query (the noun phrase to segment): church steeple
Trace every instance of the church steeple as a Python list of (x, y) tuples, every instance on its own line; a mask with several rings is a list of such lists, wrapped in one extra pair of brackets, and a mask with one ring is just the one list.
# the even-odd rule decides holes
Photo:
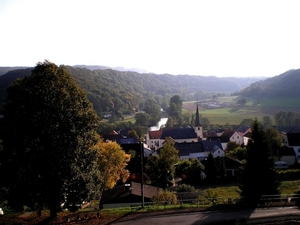
[(200, 122), (200, 118), (198, 106), (198, 101), (197, 103), (196, 116), (195, 123), (195, 127), (200, 127), (201, 126)]
[(200, 122), (200, 116), (198, 106), (198, 101), (197, 101), (196, 116), (195, 122), (195, 126), (194, 129), (198, 137), (199, 138), (203, 139), (203, 130), (202, 126)]

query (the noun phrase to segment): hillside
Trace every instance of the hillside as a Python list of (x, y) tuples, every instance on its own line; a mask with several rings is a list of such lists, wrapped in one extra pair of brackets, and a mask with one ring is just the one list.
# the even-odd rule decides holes
[[(160, 75), (148, 73), (141, 74), (136, 72), (123, 71), (119, 71), (108, 69), (100, 69), (90, 70), (85, 68), (66, 66), (67, 70), (71, 73), (81, 88), (86, 91), (89, 99), (93, 104), (99, 115), (103, 112), (109, 111), (120, 112), (123, 114), (129, 114), (137, 110), (144, 101), (149, 98), (153, 98), (161, 105), (168, 105), (170, 97), (174, 95), (180, 95), (183, 100), (190, 100), (210, 98), (214, 94), (229, 94), (246, 87), (261, 78), (220, 78), (212, 76), (171, 75), (167, 74)], [(31, 68), (10, 71), (0, 77), (0, 105), (6, 101), (6, 90), (13, 80), (31, 75)]]
[(237, 95), (247, 97), (275, 98), (280, 97), (300, 97), (300, 91), (299, 87), (300, 79), (300, 69), (296, 69), (298, 70), (290, 70), (284, 73), (277, 76), (253, 83), (248, 87), (242, 90), (235, 92), (234, 95)]

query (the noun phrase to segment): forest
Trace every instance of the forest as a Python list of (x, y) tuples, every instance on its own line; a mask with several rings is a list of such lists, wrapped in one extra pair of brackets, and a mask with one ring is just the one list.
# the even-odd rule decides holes
[(233, 95), (238, 95), (246, 97), (259, 97), (263, 98), (276, 97), (299, 97), (300, 95), (300, 88), (299, 90), (298, 85), (300, 82), (300, 69), (296, 69), (298, 70), (290, 70), (284, 73), (274, 77), (259, 81), (253, 83), (248, 87), (247, 87), (242, 90), (233, 93)]
[[(73, 76), (80, 87), (86, 91), (88, 99), (93, 103), (93, 106), (99, 116), (106, 112), (110, 112), (119, 117), (123, 115), (131, 114), (139, 110), (143, 110), (143, 104), (149, 99), (153, 99), (163, 108), (167, 106), (171, 97), (178, 94), (185, 101), (210, 98), (215, 94), (224, 95), (228, 95), (233, 92), (238, 91), (248, 86), (261, 78), (220, 78), (212, 76), (171, 75), (169, 74), (142, 74), (135, 72), (118, 71), (110, 69), (100, 70), (101, 69), (92, 70), (85, 68), (66, 66), (69, 73)], [(0, 70), (0, 107), (6, 100), (6, 89), (15, 79), (30, 75), (32, 68), (21, 69), (17, 69), (6, 72), (9, 69), (1, 67)], [(4, 111), (0, 109), (0, 113)]]

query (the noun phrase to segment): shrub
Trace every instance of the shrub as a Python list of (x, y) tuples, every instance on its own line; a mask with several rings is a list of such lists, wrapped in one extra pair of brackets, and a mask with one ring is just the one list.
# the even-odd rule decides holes
[(196, 189), (192, 186), (187, 184), (180, 184), (177, 188), (176, 186), (176, 191), (179, 192), (194, 192), (195, 190)]
[(199, 195), (198, 197), (198, 201), (202, 204), (206, 205), (213, 204), (217, 204), (217, 199), (218, 201), (219, 196), (217, 192), (211, 189), (208, 189), (204, 191), (203, 194)]
[(169, 192), (171, 191), (163, 190), (165, 191), (160, 191), (157, 196), (153, 196), (152, 199), (153, 202), (156, 203), (164, 203), (173, 204), (177, 203), (177, 197), (175, 193), (173, 192)]

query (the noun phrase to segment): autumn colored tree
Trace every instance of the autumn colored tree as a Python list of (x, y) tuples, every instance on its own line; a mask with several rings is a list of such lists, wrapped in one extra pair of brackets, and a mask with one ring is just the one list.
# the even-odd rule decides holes
[(125, 168), (130, 160), (130, 155), (125, 153), (121, 146), (115, 142), (104, 142), (101, 140), (92, 148), (98, 152), (98, 166), (100, 178), (99, 188), (100, 194), (100, 199), (99, 203), (101, 202), (101, 198), (103, 191), (113, 188), (120, 179), (123, 182), (125, 182), (129, 176), (129, 171), (125, 169)]
[[(49, 208), (51, 217), (56, 217), (58, 212), (65, 201), (78, 202), (92, 198), (97, 186), (98, 171), (96, 166), (97, 152), (90, 148), (98, 141), (95, 130), (98, 125), (99, 119), (91, 104), (87, 99), (85, 92), (80, 89), (72, 77), (63, 66), (59, 67), (48, 61), (38, 63), (30, 76), (15, 81), (8, 89), (8, 100), (5, 111), (5, 133), (3, 141), (4, 149), (0, 159), (1, 171), (10, 171), (2, 174), (1, 181), (8, 191), (8, 204), (12, 209), (23, 210), (23, 206), (27, 206), (34, 210), (40, 211), (44, 207)], [(71, 196), (70, 192), (78, 194)]]

